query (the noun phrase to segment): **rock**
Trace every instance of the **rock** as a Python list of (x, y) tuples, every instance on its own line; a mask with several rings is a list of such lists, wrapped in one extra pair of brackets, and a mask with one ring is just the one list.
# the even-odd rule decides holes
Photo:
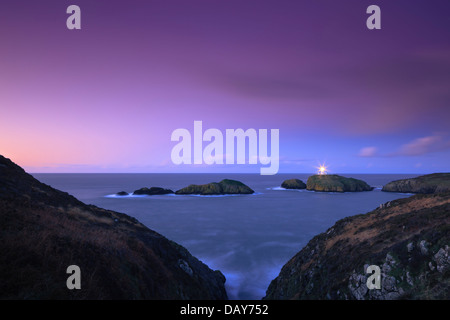
[(407, 250), (408, 252), (412, 252), (414, 248), (414, 244), (415, 243), (411, 242), (407, 244)]
[(439, 272), (443, 273), (450, 269), (450, 250), (448, 244), (444, 247), (439, 249), (439, 251), (434, 255), (433, 259), (436, 263), (436, 267)]
[(428, 241), (422, 240), (421, 242), (420, 240), (419, 247), (421, 254), (426, 255), (428, 254), (428, 245), (430, 245), (426, 242)]
[(361, 180), (352, 178), (348, 178), (337, 175), (330, 175), (314, 175), (309, 177), (306, 185), (308, 190), (320, 191), (327, 192), (351, 192), (370, 191), (374, 189), (367, 184), (367, 183)]
[(189, 276), (193, 277), (194, 272), (193, 271), (190, 267), (188, 263), (185, 260), (179, 259), (178, 262), (179, 265), (182, 270), (186, 272)]
[(306, 184), (302, 181), (298, 179), (290, 179), (283, 181), (283, 183), (281, 185), (282, 188), (289, 189), (306, 189)]
[(255, 192), (250, 188), (241, 182), (234, 180), (225, 179), (217, 183), (214, 182), (202, 185), (189, 185), (189, 186), (176, 191), (175, 194), (188, 194), (211, 195), (237, 194), (251, 194)]
[[(67, 193), (55, 189), (38, 181), (10, 160), (0, 156), (0, 231), (0, 266), (0, 299), (39, 299), (50, 300), (54, 299), (113, 300), (147, 299), (151, 300), (160, 299), (172, 300), (187, 299), (207, 300), (212, 299), (227, 299), (224, 276), (218, 271), (214, 271), (189, 253), (187, 249), (145, 226), (136, 219), (125, 214), (85, 204)], [(67, 276), (67, 267), (74, 264), (80, 267), (82, 290), (68, 290), (66, 286)]]
[(405, 179), (393, 181), (385, 185), (382, 189), (382, 191), (390, 192), (409, 193), (421, 193), (426, 194), (447, 192), (450, 191), (450, 173), (435, 173), (433, 174), (425, 175), (414, 178), (409, 179)]
[[(389, 293), (394, 293), (398, 292), (397, 286), (397, 282), (395, 277), (384, 274), (384, 278), (383, 276), (381, 277), (382, 279), (381, 287)], [(393, 298), (391, 294), (387, 299), (387, 300), (391, 300)]]
[(359, 274), (354, 271), (350, 277), (348, 287), (351, 293), (355, 298), (357, 300), (364, 300), (364, 298), (367, 292), (368, 292), (368, 288), (366, 284), (367, 278), (366, 276)]
[(171, 190), (158, 187), (154, 187), (148, 188), (145, 187), (134, 191), (133, 194), (134, 195), (157, 195), (171, 194), (175, 193)]
[(407, 271), (406, 276), (406, 280), (408, 285), (412, 286), (414, 285), (411, 275), (409, 271)]
[(119, 191), (121, 192), (116, 193), (116, 195), (121, 196), (128, 196), (129, 194), (128, 193), (124, 191)]
[[(450, 279), (448, 275), (450, 264), (449, 256), (450, 228), (448, 221), (450, 214), (450, 192), (437, 194), (419, 195), (391, 201), (390, 207), (378, 208), (368, 213), (341, 219), (325, 232), (316, 236), (283, 266), (278, 276), (270, 284), (263, 299), (351, 299), (366, 300), (377, 299), (381, 300), (402, 299), (447, 299), (450, 288)], [(366, 283), (369, 276), (366, 271), (368, 265), (378, 265), (381, 271), (381, 289), (368, 289)], [(398, 232), (401, 226), (405, 226), (404, 231)]]
[(253, 194), (254, 192), (253, 190), (246, 185), (239, 181), (227, 179), (225, 179), (220, 182), (219, 183), (223, 190), (224, 195), (225, 194)]
[(391, 203), (390, 201), (387, 202), (383, 204), (380, 204), (379, 208), (381, 209), (390, 207)]

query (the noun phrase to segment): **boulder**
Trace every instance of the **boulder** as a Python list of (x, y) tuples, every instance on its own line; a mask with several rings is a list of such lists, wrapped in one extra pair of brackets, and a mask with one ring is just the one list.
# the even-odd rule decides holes
[(149, 188), (145, 187), (134, 191), (133, 194), (134, 195), (159, 195), (170, 194), (174, 193), (173, 191), (169, 189), (165, 189), (160, 187), (151, 187)]
[(289, 189), (306, 189), (306, 184), (302, 181), (298, 179), (290, 179), (283, 181), (283, 183), (281, 185), (282, 188)]

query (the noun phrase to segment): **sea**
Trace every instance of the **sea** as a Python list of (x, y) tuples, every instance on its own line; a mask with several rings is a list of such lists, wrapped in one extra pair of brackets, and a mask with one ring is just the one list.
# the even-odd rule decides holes
[[(368, 212), (391, 200), (412, 196), (410, 194), (381, 192), (381, 187), (390, 181), (418, 176), (413, 174), (341, 174), (345, 176), (363, 180), (374, 187), (373, 191), (350, 193), (333, 193), (302, 190), (288, 190), (281, 188), (281, 184), (285, 179), (296, 178), (305, 182), (310, 174), (280, 174), (269, 176), (254, 174), (155, 174), (151, 173), (137, 174), (36, 174), (32, 175), (40, 181), (60, 190), (67, 192), (85, 203), (120, 212), (136, 218), (149, 228), (182, 245), (192, 254), (214, 270), (219, 270), (226, 276), (226, 289), (229, 298), (233, 300), (258, 300), (264, 297), (269, 284), (279, 273), (282, 267), (316, 235), (325, 231), (342, 218)], [(175, 191), (191, 184), (202, 184), (221, 181), (223, 179), (230, 179), (242, 181), (256, 192), (250, 195), (225, 195), (211, 196), (189, 195), (120, 196), (114, 195), (121, 191), (132, 192), (143, 187), (163, 187)]]

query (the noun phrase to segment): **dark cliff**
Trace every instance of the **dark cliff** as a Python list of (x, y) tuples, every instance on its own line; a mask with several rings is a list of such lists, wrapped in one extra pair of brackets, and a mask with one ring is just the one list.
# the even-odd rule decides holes
[[(283, 267), (278, 277), (272, 281), (266, 293), (266, 299), (450, 299), (450, 193), (444, 194), (418, 195), (389, 202), (368, 213), (342, 219), (325, 232), (315, 237)], [(381, 289), (368, 289), (366, 282), (370, 274), (365, 273), (368, 265), (378, 265), (381, 270)]]
[[(0, 299), (228, 299), (224, 287), (225, 277), (218, 271), (214, 271), (193, 256), (183, 247), (144, 226), (137, 220), (127, 215), (85, 204), (68, 194), (41, 183), (9, 160), (0, 155)], [(68, 265), (78, 265), (81, 270), (81, 290), (68, 290), (65, 282), (69, 276), (66, 272)]]
[(382, 191), (390, 192), (413, 193), (423, 193), (425, 194), (446, 192), (450, 191), (450, 173), (436, 173), (420, 176), (415, 178), (398, 180), (390, 182), (383, 187)]

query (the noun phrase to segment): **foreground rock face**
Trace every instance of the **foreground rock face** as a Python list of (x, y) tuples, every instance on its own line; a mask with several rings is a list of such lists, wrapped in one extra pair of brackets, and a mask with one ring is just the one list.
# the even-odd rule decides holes
[(254, 192), (253, 190), (241, 182), (234, 180), (225, 179), (216, 184), (215, 182), (202, 185), (190, 185), (175, 192), (177, 194), (188, 194), (211, 195), (237, 194), (253, 194)]
[(314, 175), (309, 177), (307, 181), (307, 190), (321, 191), (326, 192), (351, 192), (370, 191), (374, 189), (367, 184), (367, 183), (361, 180), (352, 178), (347, 178), (342, 176), (336, 175), (330, 175)]
[(390, 192), (411, 193), (422, 193), (426, 194), (435, 193), (446, 192), (450, 191), (450, 173), (435, 173), (433, 174), (425, 175), (414, 178), (408, 179), (397, 180), (389, 183), (382, 188), (382, 191)]
[[(342, 219), (325, 232), (315, 237), (283, 267), (278, 277), (272, 281), (266, 293), (266, 299), (450, 299), (450, 193), (444, 194), (416, 195), (409, 198), (392, 201), (369, 213)], [(365, 273), (369, 265), (378, 265), (381, 270), (381, 289), (369, 290), (366, 284), (370, 274)]]
[(306, 189), (306, 184), (302, 181), (298, 179), (287, 179), (289, 180), (285, 180), (281, 185), (282, 188), (289, 189)]
[(133, 194), (136, 195), (157, 195), (171, 194), (175, 193), (171, 190), (158, 187), (153, 187), (147, 188), (145, 187), (134, 191)]
[[(228, 299), (224, 287), (225, 277), (218, 271), (214, 271), (194, 257), (183, 247), (144, 226), (137, 220), (127, 215), (85, 204), (68, 194), (41, 183), (9, 160), (0, 155), (0, 231), (0, 299)], [(81, 270), (81, 290), (69, 290), (65, 285), (69, 276), (66, 272), (68, 265), (78, 265)]]

